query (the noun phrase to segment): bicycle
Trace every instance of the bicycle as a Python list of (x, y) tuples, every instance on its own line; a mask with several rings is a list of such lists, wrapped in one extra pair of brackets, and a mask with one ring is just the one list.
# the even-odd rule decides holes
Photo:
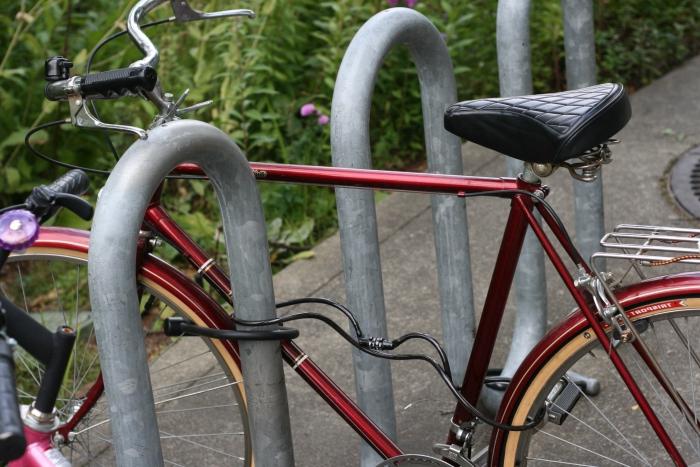
[[(0, 293), (0, 462), (10, 462), (10, 467), (47, 465), (49, 461), (59, 465), (64, 459), (60, 453), (52, 447), (51, 442), (57, 419), (56, 402), (62, 394), (62, 383), (71, 359), (74, 344), (78, 335), (75, 330), (63, 323), (58, 325), (55, 332), (48, 331), (46, 323), (40, 323)], [(88, 187), (88, 179), (82, 171), (73, 170), (50, 184), (35, 187), (23, 204), (0, 209), (0, 271), (11, 251), (25, 250), (35, 241), (39, 233), (39, 225), (52, 217), (63, 206), (88, 221), (92, 216), (92, 206), (75, 195), (84, 194)], [(19, 361), (26, 363), (30, 361), (37, 366), (37, 371), (23, 375), (25, 379), (31, 376), (31, 382), (16, 385), (13, 352), (15, 346), (21, 347), (18, 354)], [(17, 397), (19, 391), (23, 398), (32, 397), (32, 404), (22, 405), (22, 418)]]
[[(699, 313), (700, 278), (695, 274), (660, 277), (612, 291), (608, 278), (581, 258), (557, 217), (545, 201), (549, 191), (538, 179), (562, 165), (579, 178), (591, 178), (611, 159), (606, 140), (620, 129), (629, 118), (629, 103), (620, 85), (602, 85), (573, 92), (465, 102), (453, 107), (446, 118), (448, 128), (463, 137), (530, 162), (529, 168), (518, 180), (273, 164), (250, 164), (259, 180), (437, 193), (468, 197), (493, 196), (511, 200), (511, 209), (464, 384), (458, 388), (449, 383), (449, 366), (444, 358), (431, 362), (458, 401), (446, 444), (436, 445), (438, 457), (407, 454), (377, 428), (292, 340), (281, 340), (285, 360), (386, 460), (382, 465), (515, 465), (533, 464), (544, 455), (577, 455), (575, 441), (582, 430), (593, 430), (605, 444), (603, 454), (584, 449), (579, 464), (595, 456), (596, 462), (650, 464), (670, 456), (677, 465), (688, 465), (687, 456), (697, 462), (695, 396), (696, 376), (693, 369), (700, 364), (690, 336), (697, 326), (689, 320)], [(231, 380), (227, 388), (244, 401), (236, 342), (225, 338), (237, 322), (193, 281), (149, 253), (154, 234), (177, 247), (207, 281), (228, 301), (231, 292), (224, 273), (166, 214), (158, 204), (158, 192), (148, 208), (144, 220), (150, 231), (139, 244), (139, 279), (142, 289), (151, 289), (187, 319), (183, 322), (164, 318), (168, 334), (205, 334)], [(580, 309), (552, 329), (509, 381), (487, 376), (488, 364), (526, 228), (532, 228)], [(679, 242), (693, 242), (699, 230), (636, 226), (634, 231), (612, 233), (605, 245), (618, 248), (624, 253), (596, 255), (632, 260), (634, 265), (656, 266), (666, 262), (697, 262), (696, 249), (678, 247)], [(115, 97), (129, 92), (148, 96), (173, 118), (178, 108), (163, 104), (154, 74), (142, 67), (126, 80), (113, 72), (70, 78), (64, 68), (50, 84), (50, 97), (72, 99), (72, 117), (88, 108), (82, 103), (94, 96), (95, 88), (81, 88), (81, 79), (100, 84), (98, 94)], [(512, 106), (544, 105), (588, 93), (591, 109), (570, 115), (566, 124), (576, 129), (569, 140), (541, 121), (524, 117)], [(87, 234), (59, 229), (44, 229), (30, 255), (85, 263)], [(595, 389), (580, 387), (572, 370), (583, 373), (598, 372), (593, 352), (608, 354), (625, 381), (625, 386), (606, 380), (601, 395), (594, 396)], [(365, 336), (356, 328), (355, 336), (343, 334), (354, 345), (378, 356), (393, 357), (386, 352), (404, 342), (407, 336), (391, 341), (381, 336)], [(494, 420), (474, 409), (483, 384), (505, 386), (502, 406)], [(545, 231), (533, 217), (535, 209), (578, 271), (572, 275)], [(638, 406), (625, 411), (603, 396), (605, 391), (629, 393)], [(487, 449), (478, 453), (471, 453), (475, 436), (483, 425), (493, 428)], [(670, 420), (659, 421), (643, 393), (651, 394), (663, 414), (671, 414)], [(180, 175), (202, 175), (198, 167), (188, 163), (177, 168)], [(592, 428), (585, 415), (603, 416), (603, 428)], [(64, 442), (76, 444), (70, 434), (80, 421), (73, 417)], [(240, 447), (246, 462), (252, 463), (250, 442)], [(136, 4), (142, 13), (160, 1), (143, 1)], [(89, 413), (91, 401), (80, 400), (81, 417)], [(139, 42), (145, 53), (158, 52), (151, 43)], [(588, 409), (592, 402), (612, 403), (612, 407)], [(241, 406), (241, 425), (247, 434), (245, 407)], [(620, 425), (605, 426), (611, 417), (621, 417)], [(679, 373), (674, 366), (683, 360), (690, 364)], [(565, 439), (554, 429), (571, 433), (573, 442)], [(620, 362), (627, 362), (637, 375), (631, 375)], [(351, 320), (352, 313), (331, 302)], [(652, 356), (661, 355), (663, 372)], [(637, 244), (615, 242), (642, 239)], [(631, 428), (634, 438), (621, 432)], [(568, 461), (543, 457), (559, 464)], [(187, 121), (168, 125), (184, 127)], [(30, 258), (17, 254), (15, 261)], [(653, 341), (653, 351), (644, 347)]]

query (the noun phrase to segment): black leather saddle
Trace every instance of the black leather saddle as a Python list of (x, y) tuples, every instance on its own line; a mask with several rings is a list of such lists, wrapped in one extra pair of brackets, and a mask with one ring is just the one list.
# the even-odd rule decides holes
[(527, 162), (559, 163), (575, 157), (604, 142), (623, 128), (631, 116), (629, 100), (621, 84), (606, 83), (580, 89), (556, 93), (465, 101), (450, 106), (445, 113), (444, 124), (446, 129), (456, 135), (478, 144)]

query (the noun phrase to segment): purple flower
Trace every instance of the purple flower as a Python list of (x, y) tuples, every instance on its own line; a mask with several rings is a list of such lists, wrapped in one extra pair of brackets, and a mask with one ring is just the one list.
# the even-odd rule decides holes
[(406, 0), (406, 6), (409, 8), (413, 8), (416, 6), (417, 2), (417, 0)]
[(327, 115), (323, 114), (319, 116), (317, 121), (318, 125), (326, 125), (328, 124), (330, 119)]
[(386, 2), (389, 6), (390, 7), (396, 7), (398, 4), (398, 0), (387, 0)]
[(318, 113), (317, 109), (313, 103), (309, 103), (305, 104), (300, 108), (299, 113), (301, 117), (307, 117), (315, 114)]

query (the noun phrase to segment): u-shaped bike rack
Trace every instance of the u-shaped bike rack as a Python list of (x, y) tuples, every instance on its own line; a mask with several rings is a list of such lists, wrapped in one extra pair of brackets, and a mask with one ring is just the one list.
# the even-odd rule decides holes
[[(177, 165), (184, 162), (197, 163), (210, 178), (220, 204), (237, 317), (246, 320), (270, 319), (276, 316), (265, 224), (261, 203), (253, 174), (240, 149), (222, 132), (208, 124), (188, 119), (165, 124), (149, 132), (148, 138), (134, 143), (116, 165), (99, 198), (94, 219), (89, 256), (89, 281), (92, 310), (102, 371), (108, 393), (114, 445), (118, 466), (151, 467), (163, 465), (147, 363), (136, 285), (136, 247), (144, 213), (152, 195), (163, 179)], [(294, 462), (287, 400), (279, 341), (239, 341), (246, 399), (256, 466), (293, 466)]]
[[(340, 167), (371, 168), (371, 156), (369, 131), (371, 100), (376, 76), (387, 53), (399, 44), (407, 46), (418, 71), (420, 84), (428, 165), (429, 172), (463, 175), (461, 145), (458, 138), (443, 129), (443, 116), (445, 109), (456, 101), (456, 89), (452, 64), (447, 48), (439, 32), (427, 18), (412, 9), (392, 8), (378, 13), (365, 23), (356, 34), (345, 53), (336, 80), (332, 103), (331, 136), (333, 164)], [(431, 200), (434, 226), (443, 335), (448, 357), (453, 367), (455, 381), (460, 385), (465, 372), (464, 361), (473, 344), (474, 316), (467, 222), (465, 200), (454, 197), (433, 195)], [(347, 298), (350, 309), (355, 312), (364, 330), (370, 335), (383, 336), (387, 335), (374, 195), (371, 191), (337, 187), (336, 193)], [(389, 362), (354, 352), (358, 404), (387, 433), (395, 437), (396, 425)], [(381, 460), (364, 442), (361, 453), (363, 466), (374, 466)]]
[[(546, 285), (543, 253), (535, 237), (528, 231), (522, 250), (515, 281), (516, 285), (517, 313), (511, 348), (501, 375), (511, 377), (526, 355), (542, 337), (546, 329), (547, 311)], [(530, 0), (499, 0), (497, 14), (497, 45), (500, 92), (503, 97), (533, 93), (530, 57)], [(567, 82), (570, 90), (595, 84), (595, 58), (593, 24), (593, 6), (591, 0), (562, 0), (564, 22)], [(599, 249), (598, 242), (605, 235), (603, 213), (602, 177), (599, 173), (598, 179), (591, 183), (574, 181), (576, 229), (576, 242), (584, 258), (588, 258)], [(484, 393), (484, 401), (489, 409), (495, 410), (500, 402), (500, 393), (487, 389)], [(507, 157), (508, 174), (513, 176), (522, 171), (522, 161)]]

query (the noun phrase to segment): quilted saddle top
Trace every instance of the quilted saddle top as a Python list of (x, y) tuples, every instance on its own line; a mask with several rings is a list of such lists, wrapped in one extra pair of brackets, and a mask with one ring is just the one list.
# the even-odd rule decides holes
[(606, 83), (579, 89), (556, 93), (465, 101), (450, 106), (445, 113), (444, 122), (446, 130), (470, 141), (527, 162), (559, 163), (578, 156), (587, 150), (604, 142), (624, 127), (631, 115), (629, 100), (621, 84)]

